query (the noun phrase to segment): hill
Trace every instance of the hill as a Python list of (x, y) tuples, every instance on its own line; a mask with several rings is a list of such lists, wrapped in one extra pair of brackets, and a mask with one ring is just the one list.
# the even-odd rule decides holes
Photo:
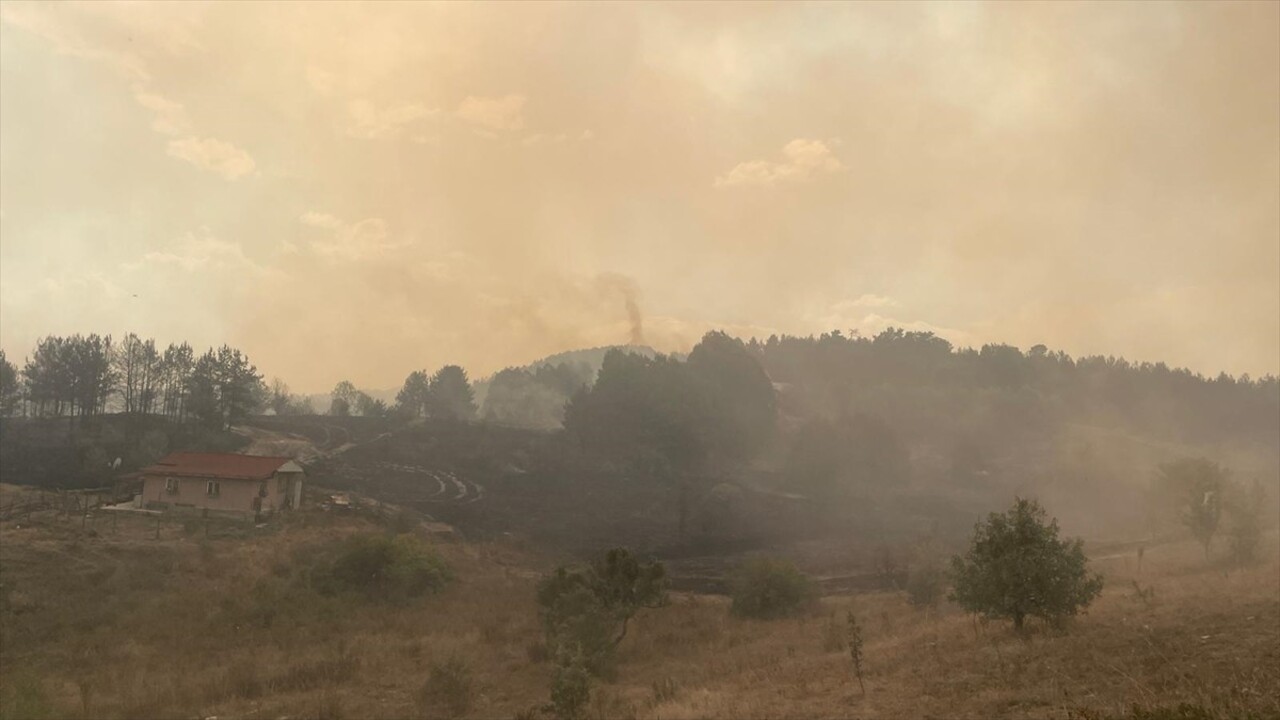
[[(536, 580), (553, 565), (517, 540), (471, 543), (428, 541), (456, 576), (441, 594), (391, 604), (345, 596), (340, 604), (295, 584), (341, 539), (358, 533), (419, 532), (392, 516), (338, 515), (310, 507), (267, 528), (154, 522), (153, 518), (96, 517), (84, 528), (50, 514), (35, 516), (22, 526), (0, 521), (0, 707), (4, 718), (254, 717), (397, 718), (460, 714), (441, 702), (461, 698), (464, 717), (535, 717), (549, 697), (554, 666), (546, 660), (535, 597)], [(1143, 560), (1132, 551), (1094, 550), (1093, 565), (1107, 577), (1103, 597), (1064, 632), (1037, 626), (1024, 638), (998, 623), (979, 625), (945, 602), (937, 611), (912, 610), (900, 592), (828, 593), (809, 614), (770, 623), (730, 616), (726, 597), (678, 592), (667, 607), (642, 611), (618, 649), (616, 672), (593, 687), (587, 715), (593, 718), (927, 717), (1056, 719), (1138, 717), (1131, 708), (1194, 718), (1270, 717), (1280, 713), (1280, 603), (1275, 595), (1280, 571), (1274, 534), (1261, 563), (1224, 574), (1188, 542), (1148, 547)], [(865, 695), (852, 676), (843, 625), (849, 611), (857, 615), (864, 631)], [(455, 697), (423, 692), (429, 679), (446, 667), (460, 680)]]

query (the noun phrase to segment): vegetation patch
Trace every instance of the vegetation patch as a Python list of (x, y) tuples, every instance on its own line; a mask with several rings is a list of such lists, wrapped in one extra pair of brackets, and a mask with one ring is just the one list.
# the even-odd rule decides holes
[(412, 535), (360, 534), (343, 541), (331, 557), (321, 559), (311, 574), (311, 586), (324, 595), (355, 594), (374, 601), (399, 601), (441, 591), (452, 578), (452, 573), (443, 560), (430, 548)]
[(797, 614), (811, 607), (817, 595), (815, 584), (787, 560), (771, 558), (754, 558), (743, 565), (735, 574), (731, 581), (732, 611), (737, 616), (764, 619), (773, 619)]
[(429, 676), (418, 695), (419, 707), (426, 717), (460, 717), (465, 715), (473, 706), (474, 692), (471, 670), (464, 661), (455, 657), (433, 665)]
[(1012, 618), (1015, 628), (1021, 630), (1026, 617), (1035, 616), (1055, 624), (1087, 607), (1102, 592), (1102, 576), (1088, 573), (1082, 540), (1059, 541), (1057, 520), (1046, 522), (1046, 512), (1037, 502), (1019, 498), (1006, 514), (992, 513), (987, 520), (977, 526), (968, 553), (951, 559), (955, 585), (951, 598), (967, 610), (988, 618)]

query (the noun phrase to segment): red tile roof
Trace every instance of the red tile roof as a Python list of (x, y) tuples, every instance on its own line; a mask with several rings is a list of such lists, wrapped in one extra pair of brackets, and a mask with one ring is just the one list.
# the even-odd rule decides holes
[(156, 475), (234, 479), (260, 480), (269, 478), (283, 465), (291, 461), (289, 457), (258, 456), (224, 453), (209, 453), (177, 452), (164, 457), (155, 464), (142, 469), (140, 473), (147, 475)]

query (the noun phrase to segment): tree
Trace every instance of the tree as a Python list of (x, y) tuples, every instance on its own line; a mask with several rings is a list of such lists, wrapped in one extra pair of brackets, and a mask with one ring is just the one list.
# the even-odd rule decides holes
[(160, 363), (161, 387), (162, 398), (160, 412), (164, 415), (182, 423), (186, 420), (191, 379), (196, 360), (192, 347), (186, 343), (169, 345), (162, 355)]
[[(77, 385), (81, 410), (82, 414), (93, 415), (102, 413), (117, 380), (111, 365), (113, 347), (111, 337), (92, 334), (83, 338), (75, 336), (78, 347), (74, 370), (78, 378)], [(157, 361), (153, 356), (152, 363), (153, 369)]]
[(861, 694), (865, 696), (865, 687), (863, 679), (863, 664), (864, 656), (863, 651), (864, 641), (862, 635), (862, 628), (853, 612), (847, 611), (847, 622), (849, 630), (849, 648), (851, 660), (854, 667)]
[(116, 347), (111, 359), (113, 369), (118, 379), (120, 393), (126, 413), (147, 413), (154, 401), (161, 357), (156, 350), (154, 340), (143, 340), (133, 333), (128, 333)]
[(268, 404), (276, 415), (285, 415), (290, 409), (292, 400), (289, 386), (281, 379), (277, 377), (272, 380), (270, 387)]
[(262, 377), (256, 369), (240, 351), (225, 345), (216, 350), (211, 349), (195, 361), (187, 381), (187, 404), (192, 414), (206, 426), (219, 429), (227, 428), (260, 406), (266, 393), (262, 384)]
[(379, 399), (376, 399), (362, 391), (357, 391), (356, 396), (356, 410), (358, 414), (364, 417), (385, 417), (388, 413), (388, 408), (385, 402)]
[(666, 578), (664, 565), (653, 561), (642, 563), (624, 548), (614, 548), (585, 569), (572, 569), (562, 566), (540, 583), (538, 589), (538, 602), (548, 640), (557, 653), (572, 650), (584, 656), (588, 667), (597, 673), (607, 666), (613, 650), (626, 637), (629, 620), (641, 609), (661, 607), (666, 601)]
[(700, 387), (684, 363), (662, 355), (651, 358), (614, 349), (605, 354), (596, 382), (590, 389), (583, 388), (573, 395), (565, 409), (564, 428), (587, 448), (602, 455), (660, 475), (670, 476), (690, 471), (702, 464), (708, 452), (702, 429), (705, 416)]
[(331, 394), (331, 403), (329, 415), (336, 416), (348, 416), (357, 394), (359, 392), (351, 382), (345, 380), (337, 383)]
[(465, 370), (458, 365), (445, 365), (432, 376), (426, 404), (427, 413), (430, 417), (440, 419), (473, 420), (477, 412), (472, 389)]
[(58, 416), (94, 415), (103, 411), (107, 397), (116, 383), (112, 359), (114, 355), (110, 338), (96, 335), (82, 336), (77, 334), (67, 337), (48, 336), (39, 340), (33, 356), (27, 360), (22, 372), (35, 414)]
[(718, 331), (707, 333), (688, 355), (687, 366), (695, 381), (702, 387), (706, 416), (700, 424), (710, 452), (729, 462), (748, 461), (773, 434), (777, 415), (775, 391), (768, 376), (741, 340)]
[(17, 369), (5, 356), (4, 351), (0, 349), (0, 417), (12, 416), (17, 409), (22, 397), (22, 389)]
[(575, 392), (589, 384), (594, 374), (590, 367), (583, 364), (560, 363), (555, 365), (545, 364), (533, 369), (507, 368), (496, 373), (489, 382), (483, 406), (483, 417), (487, 421), (535, 429), (551, 430), (563, 426), (565, 404)]
[(1160, 465), (1158, 482), (1164, 491), (1175, 498), (1180, 498), (1180, 519), (1202, 545), (1207, 559), (1211, 543), (1219, 528), (1222, 514), (1223, 499), (1230, 484), (1230, 473), (1226, 468), (1204, 458), (1185, 458)]
[(1057, 519), (1046, 522), (1046, 511), (1035, 501), (1017, 498), (1012, 508), (1003, 514), (991, 513), (986, 521), (977, 525), (968, 552), (951, 559), (954, 588), (949, 597), (967, 610), (991, 618), (1011, 618), (1016, 630), (1022, 630), (1026, 616), (1034, 616), (1055, 624), (1088, 606), (1101, 593), (1102, 577), (1088, 572), (1082, 540), (1059, 540)]
[(396, 408), (406, 416), (412, 418), (422, 417), (426, 414), (430, 393), (430, 377), (425, 370), (410, 372), (396, 398)]
[(218, 399), (218, 365), (216, 356), (211, 349), (194, 361), (186, 382), (185, 397), (185, 404), (187, 412), (203, 425), (210, 427), (220, 427), (222, 421)]
[(245, 355), (236, 349), (223, 345), (217, 352), (219, 410), (228, 429), (234, 423), (259, 408), (265, 395), (261, 376)]

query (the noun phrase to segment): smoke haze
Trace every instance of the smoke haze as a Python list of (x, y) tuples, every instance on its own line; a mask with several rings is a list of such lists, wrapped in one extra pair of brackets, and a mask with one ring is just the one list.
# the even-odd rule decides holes
[(1280, 5), (1251, 4), (450, 5), (5, 4), (0, 7), (0, 124), (0, 345), (17, 360), (45, 333), (132, 330), (161, 342), (232, 343), (298, 390), (324, 390), (343, 377), (363, 387), (396, 387), (411, 369), (456, 362), (478, 376), (562, 350), (628, 342), (684, 352), (710, 327), (741, 335), (900, 327), (934, 331), (961, 345), (1003, 341), (1258, 375), (1280, 371)]

